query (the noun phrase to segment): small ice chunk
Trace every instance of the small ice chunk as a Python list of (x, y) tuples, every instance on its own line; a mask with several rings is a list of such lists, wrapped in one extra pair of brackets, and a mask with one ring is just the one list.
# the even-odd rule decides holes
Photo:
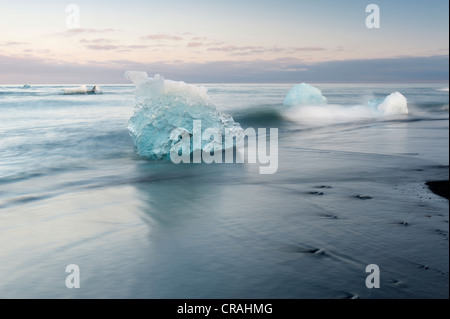
[(405, 96), (398, 92), (394, 92), (385, 98), (381, 100), (372, 100), (368, 102), (371, 109), (376, 112), (380, 112), (385, 115), (389, 115), (408, 114), (407, 100)]
[(296, 85), (290, 90), (285, 99), (283, 104), (288, 106), (299, 105), (320, 105), (327, 104), (327, 99), (324, 97), (319, 89), (305, 83), (301, 83)]

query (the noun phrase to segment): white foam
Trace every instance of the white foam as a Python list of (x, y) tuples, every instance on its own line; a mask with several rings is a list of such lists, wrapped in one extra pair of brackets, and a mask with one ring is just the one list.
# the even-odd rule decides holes
[(350, 106), (333, 104), (313, 105), (302, 105), (298, 104), (291, 107), (283, 112), (284, 116), (291, 120), (320, 126), (328, 124), (348, 122), (358, 120), (373, 119), (385, 116), (403, 115), (408, 113), (407, 100), (400, 92), (395, 92), (380, 100), (372, 100), (368, 102), (368, 105), (356, 105)]
[(306, 122), (315, 125), (323, 125), (335, 123), (347, 122), (357, 120), (373, 118), (377, 116), (366, 106), (362, 105), (347, 106), (332, 104), (326, 105), (318, 105), (314, 106), (308, 105), (292, 107), (284, 112), (284, 116), (290, 120), (301, 122)]
[(64, 94), (86, 94), (87, 92), (87, 90), (86, 85), (84, 85), (74, 88), (64, 88)]

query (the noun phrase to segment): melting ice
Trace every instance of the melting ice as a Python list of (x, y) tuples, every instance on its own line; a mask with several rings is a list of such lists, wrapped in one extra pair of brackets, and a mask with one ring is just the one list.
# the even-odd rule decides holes
[[(235, 122), (230, 115), (219, 112), (211, 101), (206, 88), (175, 81), (167, 80), (159, 75), (149, 78), (146, 72), (129, 71), (124, 75), (136, 85), (136, 97), (134, 115), (130, 118), (128, 128), (133, 138), (139, 155), (154, 159), (169, 159), (172, 146), (179, 142), (170, 135), (176, 129), (183, 130), (192, 137), (194, 120), (201, 120), (202, 127), (216, 129), (223, 135), (227, 131), (239, 136), (244, 132), (239, 124)], [(202, 141), (201, 146), (191, 142), (191, 153), (198, 149), (202, 148), (210, 141)]]
[(305, 83), (301, 83), (294, 86), (289, 92), (285, 98), (284, 105), (290, 106), (297, 105), (320, 105), (327, 104), (327, 99), (322, 95), (321, 91), (317, 88), (309, 85)]
[(372, 100), (368, 102), (369, 106), (372, 111), (388, 115), (404, 114), (408, 114), (407, 99), (402, 94), (398, 92), (394, 92), (381, 100)]

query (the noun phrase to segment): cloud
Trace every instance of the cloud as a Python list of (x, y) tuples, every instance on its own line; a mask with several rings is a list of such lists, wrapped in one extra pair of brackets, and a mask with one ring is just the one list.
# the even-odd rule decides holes
[(235, 45), (212, 39), (205, 37), (197, 36), (193, 36), (190, 41), (187, 45), (188, 48), (207, 47), (206, 51), (215, 52), (219, 52), (226, 53), (233, 56), (237, 56), (258, 55), (272, 53), (286, 53), (284, 54), (293, 53), (313, 51), (323, 51), (327, 50), (323, 47), (314, 46), (294, 47), (278, 47), (276, 46), (270, 47), (255, 45), (242, 45), (244, 46)]
[(83, 34), (99, 34), (103, 33), (116, 32), (117, 30), (111, 28), (101, 29), (78, 28), (77, 28), (72, 28), (74, 29), (69, 29), (63, 32), (57, 34), (60, 35), (66, 35), (71, 36)]
[(116, 40), (104, 38), (97, 38), (95, 39), (82, 39), (78, 42), (85, 44), (85, 43), (92, 44), (92, 43), (97, 44), (107, 44), (111, 43), (116, 42)]
[(149, 35), (148, 35), (141, 37), (141, 39), (146, 40), (168, 40), (179, 41), (183, 40), (183, 37), (175, 35), (161, 34), (151, 34)]
[(250, 55), (255, 54), (278, 53), (283, 53), (281, 52), (289, 53), (311, 51), (322, 51), (326, 48), (318, 47), (274, 47), (252, 46), (243, 46), (227, 45), (218, 46), (210, 47), (206, 50), (213, 51), (229, 53), (232, 55)]
[(192, 48), (205, 47), (206, 51), (213, 52), (219, 52), (226, 53), (233, 56), (239, 56), (258, 55), (272, 53), (286, 53), (284, 54), (293, 53), (313, 51), (323, 51), (327, 50), (323, 47), (313, 46), (282, 47), (274, 46), (270, 47), (257, 45), (235, 45), (214, 39), (202, 36), (193, 35), (187, 45), (188, 48)]
[(258, 49), (262, 49), (264, 47), (256, 46), (242, 46), (226, 45), (228, 46), (215, 47), (209, 48), (206, 50), (211, 51), (217, 51), (228, 52), (245, 51)]
[(5, 84), (20, 83), (128, 83), (123, 77), (124, 72), (128, 70), (141, 70), (146, 71), (150, 74), (160, 73), (166, 78), (194, 83), (205, 82), (340, 82), (418, 82), (437, 81), (448, 82), (449, 70), (449, 55), (423, 57), (407, 57), (401, 58), (333, 61), (309, 64), (298, 59), (289, 57), (271, 60), (237, 61), (217, 61), (201, 63), (189, 63), (180, 61), (141, 63), (129, 60), (113, 60), (102, 63), (94, 62), (86, 64), (65, 63), (61, 61), (26, 57), (16, 57), (0, 55), (0, 82)]
[(170, 79), (192, 82), (295, 82), (303, 81), (308, 82), (397, 82), (448, 81), (449, 71), (449, 65), (448, 56), (431, 56), (429, 57), (418, 57), (337, 61), (322, 62), (312, 64), (304, 62), (298, 59), (289, 57), (270, 60), (242, 61), (217, 61), (201, 63), (177, 63), (171, 64), (166, 62), (140, 63), (124, 60), (115, 61), (117, 66), (127, 70), (144, 70), (152, 74), (159, 73)]
[(28, 43), (26, 42), (9, 41), (8, 41), (6, 42), (0, 42), (0, 46), (11, 46), (24, 45), (28, 45)]
[(86, 45), (85, 47), (92, 50), (116, 50), (122, 47), (119, 47), (121, 46), (106, 44), (88, 44), (90, 45)]
[(124, 46), (128, 49), (145, 49), (149, 47), (148, 45), (127, 45), (129, 46)]
[(199, 47), (205, 45), (201, 42), (189, 42), (187, 45), (187, 47)]
[(292, 47), (294, 48), (290, 48), (287, 50), (298, 51), (321, 51), (325, 50), (325, 48), (319, 47)]
[[(99, 43), (98, 45), (95, 41), (93, 44), (89, 44), (85, 45), (86, 48), (92, 50), (115, 50), (118, 52), (123, 52), (133, 50), (145, 49), (149, 47), (148, 45), (118, 45), (106, 44), (102, 44), (103, 42), (97, 42)], [(108, 43), (109, 42), (104, 42), (106, 43)]]
[(260, 46), (243, 46), (227, 45), (223, 45), (221, 46), (216, 46), (210, 47), (206, 50), (209, 51), (213, 51), (218, 52), (229, 53), (230, 55), (241, 56), (259, 54), (271, 53), (278, 52), (278, 53), (284, 51), (284, 49), (273, 47), (275, 48), (267, 48)]
[[(65, 62), (58, 60), (30, 57), (26, 57), (8, 56), (0, 55), (0, 68), (3, 72), (0, 72), (0, 83), (46, 83), (50, 84), (59, 83), (78, 83), (88, 84), (98, 81), (104, 83), (110, 83), (119, 81), (124, 82), (121, 78), (123, 75), (123, 70), (110, 65), (98, 63), (80, 64)], [(114, 80), (107, 80), (109, 78)]]

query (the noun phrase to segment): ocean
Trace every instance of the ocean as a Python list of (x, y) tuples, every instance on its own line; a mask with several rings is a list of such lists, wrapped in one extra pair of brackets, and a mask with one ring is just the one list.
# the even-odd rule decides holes
[[(139, 156), (127, 127), (133, 112), (135, 89), (133, 85), (100, 85), (103, 94), (64, 95), (63, 90), (77, 85), (32, 85), (29, 89), (18, 85), (0, 85), (0, 298), (374, 298), (449, 298), (449, 201), (429, 191), (424, 182), (449, 179), (449, 105), (448, 84), (338, 84), (316, 83), (329, 102), (325, 107), (289, 108), (282, 103), (293, 84), (204, 84), (217, 110), (231, 115), (242, 128), (278, 128), (278, 168), (275, 174), (259, 174), (259, 164), (244, 163), (176, 164), (166, 160), (151, 160)], [(381, 99), (397, 90), (407, 98), (409, 114), (371, 116), (367, 111), (369, 99)], [(366, 267), (373, 264), (379, 266), (380, 288), (368, 288)], [(76, 264), (79, 270), (79, 289), (68, 289), (66, 266)]]

